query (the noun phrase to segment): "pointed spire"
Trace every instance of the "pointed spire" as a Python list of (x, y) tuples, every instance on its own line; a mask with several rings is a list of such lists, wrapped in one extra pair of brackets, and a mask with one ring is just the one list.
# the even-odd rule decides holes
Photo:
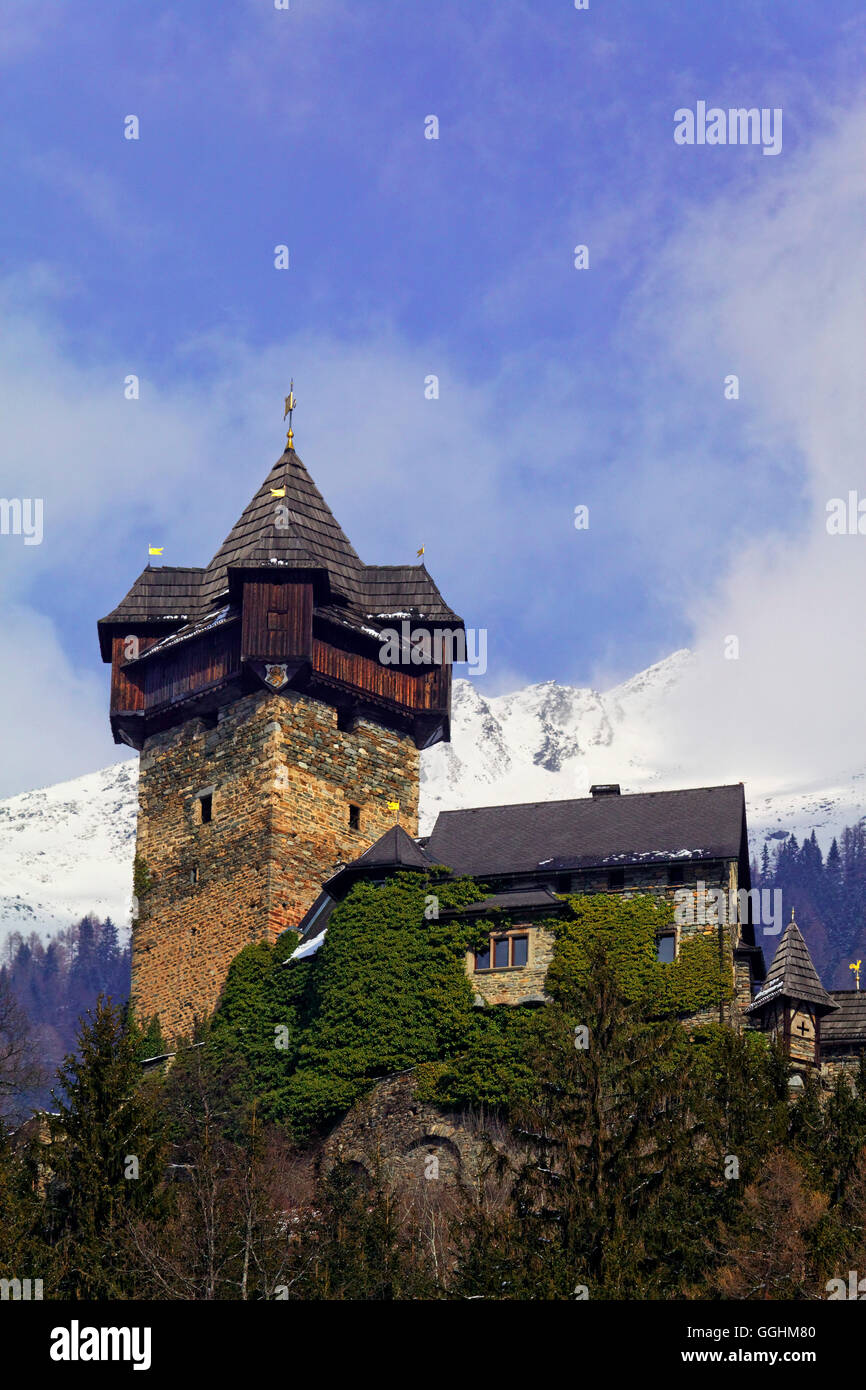
[(757, 1010), (776, 999), (781, 997), (810, 1003), (826, 1013), (838, 1007), (824, 988), (818, 976), (805, 941), (796, 923), (792, 909), (792, 917), (781, 938), (763, 986), (748, 1010)]
[(209, 564), (203, 586), (203, 600), (206, 606), (228, 585), (228, 567), (263, 567), (276, 566), (327, 570), (332, 591), (348, 599), (362, 591), (364, 566), (297, 454), (287, 446)]

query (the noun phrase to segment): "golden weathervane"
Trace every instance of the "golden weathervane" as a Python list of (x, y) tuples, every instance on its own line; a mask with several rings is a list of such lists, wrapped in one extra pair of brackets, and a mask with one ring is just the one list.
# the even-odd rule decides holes
[(292, 415), (297, 403), (293, 391), (293, 378), (290, 383), (290, 392), (285, 398), (284, 420), (289, 418), (289, 427), (287, 435), (287, 448), (291, 450), (294, 448), (293, 441)]

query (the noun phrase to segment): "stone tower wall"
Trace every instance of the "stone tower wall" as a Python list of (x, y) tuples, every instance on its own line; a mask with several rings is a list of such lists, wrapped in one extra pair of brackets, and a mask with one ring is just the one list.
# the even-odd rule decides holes
[[(251, 941), (274, 940), (285, 928), (296, 927), (338, 862), (354, 860), (395, 822), (386, 802), (399, 799), (401, 823), (410, 835), (417, 835), (419, 755), (412, 739), (361, 720), (351, 732), (338, 730), (336, 709), (292, 690), (279, 695), (262, 690), (220, 710), (215, 728), (197, 718), (147, 739), (141, 755), (137, 849), (141, 872), (150, 884), (140, 892), (132, 945), (132, 998), (137, 1017), (145, 1022), (157, 1013), (167, 1038), (191, 1031), (195, 1019), (214, 1011), (232, 957)], [(212, 821), (202, 823), (201, 795), (212, 795)], [(360, 808), (360, 829), (350, 829), (350, 805)]]

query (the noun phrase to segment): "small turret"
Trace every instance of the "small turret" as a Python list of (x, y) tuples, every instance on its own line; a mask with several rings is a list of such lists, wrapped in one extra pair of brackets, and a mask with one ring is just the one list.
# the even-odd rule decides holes
[(755, 1026), (781, 1040), (792, 1062), (808, 1066), (821, 1064), (820, 1040), (821, 1018), (839, 1009), (820, 981), (805, 941), (795, 921), (792, 909), (792, 917), (780, 941), (766, 979), (760, 991), (746, 1011), (751, 1017)]

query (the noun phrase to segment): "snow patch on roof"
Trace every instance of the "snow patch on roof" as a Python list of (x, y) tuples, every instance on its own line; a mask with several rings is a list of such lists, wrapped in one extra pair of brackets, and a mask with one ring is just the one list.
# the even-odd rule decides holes
[(310, 958), (317, 953), (324, 941), (327, 933), (327, 927), (321, 933), (307, 942), (298, 946), (287, 960), (298, 960)]

